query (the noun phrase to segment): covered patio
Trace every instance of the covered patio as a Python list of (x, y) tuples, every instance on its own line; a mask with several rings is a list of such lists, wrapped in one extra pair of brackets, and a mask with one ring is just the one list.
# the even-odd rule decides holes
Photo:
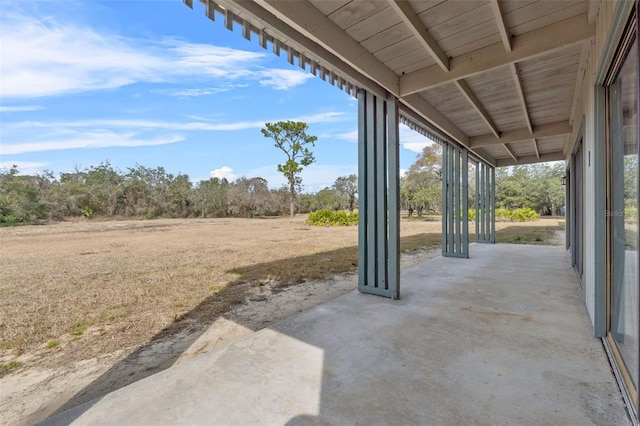
[(601, 342), (593, 338), (578, 282), (562, 247), (473, 244), (471, 259), (439, 257), (402, 272), (403, 298), (399, 301), (353, 292), (257, 332), (223, 348), (208, 353), (45, 421), (44, 425), (201, 424), (460, 424), (493, 425), (501, 424), (536, 425), (596, 424), (619, 425), (630, 424), (615, 380)]

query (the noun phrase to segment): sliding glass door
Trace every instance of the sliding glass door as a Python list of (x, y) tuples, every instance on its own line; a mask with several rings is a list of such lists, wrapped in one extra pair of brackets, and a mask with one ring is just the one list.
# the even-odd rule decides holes
[(608, 112), (609, 134), (608, 152), (609, 162), (608, 208), (607, 212), (609, 233), (608, 262), (609, 323), (607, 339), (614, 355), (619, 373), (622, 378), (628, 395), (633, 402), (634, 407), (638, 406), (639, 326), (639, 292), (638, 175), (638, 42), (634, 31), (630, 31), (618, 55), (617, 68), (611, 74), (608, 84)]

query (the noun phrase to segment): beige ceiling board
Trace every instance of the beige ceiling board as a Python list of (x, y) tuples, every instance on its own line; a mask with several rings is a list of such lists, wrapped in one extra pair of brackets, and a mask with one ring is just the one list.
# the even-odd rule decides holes
[(557, 136), (555, 137), (551, 137), (541, 138), (538, 142), (538, 148), (541, 153), (557, 151), (563, 151), (564, 147), (565, 137), (563, 136)]
[(341, 28), (346, 29), (353, 27), (355, 25), (360, 23), (388, 6), (385, 1), (353, 1), (349, 2), (330, 13), (326, 13), (323, 7), (318, 7), (318, 3), (324, 3), (324, 1), (316, 1), (312, 3)]
[(396, 74), (401, 75), (405, 73), (411, 72), (429, 65), (433, 64), (434, 60), (430, 57), (424, 57), (425, 51), (421, 48), (420, 50), (411, 52), (399, 58), (394, 59), (385, 63), (385, 65), (396, 72)]
[(482, 104), (464, 80), (454, 81), (455, 85), (466, 99), (472, 107), (480, 116), (487, 126), (496, 137), (500, 137), (500, 132), (493, 121), (493, 120)]
[(323, 14), (328, 15), (339, 9), (352, 1), (353, 0), (309, 0), (314, 6), (320, 10)]
[(433, 8), (438, 5), (445, 2), (447, 0), (409, 0), (413, 10), (418, 14), (422, 13)]
[(467, 147), (469, 143), (469, 137), (459, 128), (445, 115), (437, 109), (426, 99), (422, 96), (418, 94), (414, 94), (402, 99), (403, 103), (407, 104), (413, 110), (426, 120), (432, 123), (443, 133)]
[(447, 38), (439, 41), (440, 44), (445, 50), (451, 58), (456, 58), (486, 47), (501, 43), (499, 34), (492, 28), (493, 24), (492, 22), (487, 22), (477, 27), (476, 33), (480, 38), (469, 40), (456, 37)]
[(527, 156), (536, 155), (536, 151), (534, 146), (530, 140), (526, 142), (520, 142), (516, 143), (508, 144), (508, 146), (516, 157), (522, 157)]
[(466, 135), (471, 136), (481, 134), (485, 134), (490, 131), (482, 117), (473, 109), (469, 102), (454, 83), (450, 83), (433, 89), (426, 92), (421, 93), (429, 103), (437, 107), (440, 112), (447, 117), (461, 129)]
[[(423, 24), (431, 31), (435, 31), (432, 35), (438, 40), (444, 37), (468, 28), (470, 24), (468, 20), (475, 20), (474, 13), (478, 14), (478, 10), (486, 9), (490, 13), (486, 0), (470, 1), (464, 1), (448, 0), (426, 10), (418, 12), (417, 15)], [(471, 26), (475, 25), (472, 21)]]
[(506, 15), (513, 12), (517, 10), (530, 5), (539, 1), (540, 0), (500, 0), (502, 12)]
[(509, 32), (514, 36), (518, 36), (536, 29), (541, 28), (578, 15), (586, 14), (587, 10), (586, 2), (582, 0), (573, 1), (561, 0), (545, 0), (536, 2), (507, 14), (505, 14), (505, 22), (507, 23)]
[(439, 66), (444, 70), (449, 70), (449, 60), (436, 41), (416, 14), (409, 3), (405, 0), (388, 0), (391, 8), (401, 19), (414, 36), (434, 59)]
[(511, 75), (509, 68), (504, 67), (494, 69), (488, 72), (465, 79), (466, 82), (484, 106), (486, 110), (493, 119), (495, 124), (501, 132), (519, 129), (527, 125), (524, 119), (518, 98), (516, 85)]
[(411, 36), (411, 34), (407, 27), (401, 22), (381, 31), (367, 39), (363, 40), (361, 44), (364, 48), (371, 52), (374, 52), (395, 44)]
[(554, 136), (564, 136), (571, 133), (571, 128), (566, 120), (565, 122), (558, 122), (536, 126), (533, 133), (526, 128), (516, 130), (502, 133), (499, 139), (491, 134), (487, 134), (470, 138), (469, 141), (471, 149), (475, 148), (504, 143), (512, 143), (530, 140), (534, 138), (539, 139)]
[(421, 91), (444, 83), (451, 80), (465, 78), (498, 67), (548, 53), (552, 51), (568, 47), (592, 37), (595, 33), (595, 26), (586, 24), (586, 16), (582, 15), (521, 35), (513, 40), (511, 52), (506, 52), (501, 42), (492, 45), (461, 56), (452, 58), (450, 62), (451, 71), (446, 72), (435, 66), (416, 71), (401, 77), (401, 95), (405, 95)]
[(479, 148), (474, 149), (474, 152), (484, 152), (486, 156), (488, 156), (495, 159), (498, 158), (502, 158), (506, 155), (504, 149), (501, 145), (494, 145), (490, 146)]
[(490, 0), (490, 4), (494, 17), (497, 26), (504, 46), (506, 51), (511, 51), (511, 37), (505, 23), (501, 3), (500, 5), (500, 0)]
[[(387, 30), (392, 27), (397, 26), (400, 28), (401, 20), (389, 7), (380, 10), (371, 16), (360, 22), (352, 26), (345, 29), (346, 33), (358, 42), (362, 42), (371, 38), (382, 32)], [(404, 38), (408, 38), (412, 35), (409, 30), (403, 27)]]
[(535, 155), (520, 157), (519, 156), (518, 161), (513, 160), (513, 158), (504, 158), (496, 159), (496, 166), (501, 167), (530, 164), (553, 161), (560, 161), (565, 160), (565, 155), (561, 152), (553, 152), (551, 153), (542, 154), (538, 157)]
[[(434, 21), (432, 13), (430, 11), (420, 16), (424, 16), (423, 21), (441, 48), (446, 52), (449, 57), (453, 57), (470, 52), (479, 48), (485, 47), (500, 40), (500, 36), (493, 17), (489, 4), (482, 2), (460, 2), (463, 3), (469, 3), (477, 7), (470, 10), (458, 17), (444, 21), (440, 20), (434, 24), (430, 21)], [(455, 48), (459, 53), (454, 55), (451, 51)], [(485, 44), (480, 44), (481, 40)]]
[[(416, 51), (422, 49), (421, 45), (413, 38), (409, 37), (389, 46), (371, 52), (381, 61), (384, 62), (390, 61), (397, 58), (407, 54), (407, 53)], [(429, 56), (425, 51), (422, 56), (427, 57)]]

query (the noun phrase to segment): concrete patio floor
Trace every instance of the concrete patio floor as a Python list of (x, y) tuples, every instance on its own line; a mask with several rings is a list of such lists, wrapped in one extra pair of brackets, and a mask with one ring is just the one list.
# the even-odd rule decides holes
[(98, 399), (46, 420), (43, 424), (114, 425), (219, 424), (224, 425), (373, 424), (494, 425), (630, 425), (620, 394), (600, 341), (593, 337), (583, 301), (583, 294), (562, 247), (472, 244), (471, 259), (436, 258), (403, 272), (400, 301), (352, 292), (248, 336), (228, 346), (166, 370)]

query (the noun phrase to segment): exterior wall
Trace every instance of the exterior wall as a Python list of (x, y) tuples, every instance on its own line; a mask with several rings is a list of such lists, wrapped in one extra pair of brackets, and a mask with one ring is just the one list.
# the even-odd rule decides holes
[(596, 235), (595, 230), (597, 213), (603, 214), (603, 206), (596, 205), (595, 191), (591, 190), (597, 185), (604, 185), (604, 182), (597, 182), (594, 156), (597, 152), (595, 120), (596, 115), (594, 90), (599, 65), (606, 55), (605, 46), (611, 23), (613, 12), (616, 2), (608, 0), (603, 0), (600, 4), (596, 19), (596, 35), (592, 41), (585, 64), (584, 75), (578, 100), (578, 106), (575, 110), (573, 119), (573, 133), (570, 137), (569, 148), (566, 153), (568, 161), (577, 144), (580, 130), (583, 129), (583, 149), (584, 191), (583, 195), (584, 209), (584, 261), (583, 282), (586, 307), (593, 325), (595, 326), (596, 310), (596, 287), (605, 283), (596, 283), (596, 262), (603, 259), (596, 259)]

